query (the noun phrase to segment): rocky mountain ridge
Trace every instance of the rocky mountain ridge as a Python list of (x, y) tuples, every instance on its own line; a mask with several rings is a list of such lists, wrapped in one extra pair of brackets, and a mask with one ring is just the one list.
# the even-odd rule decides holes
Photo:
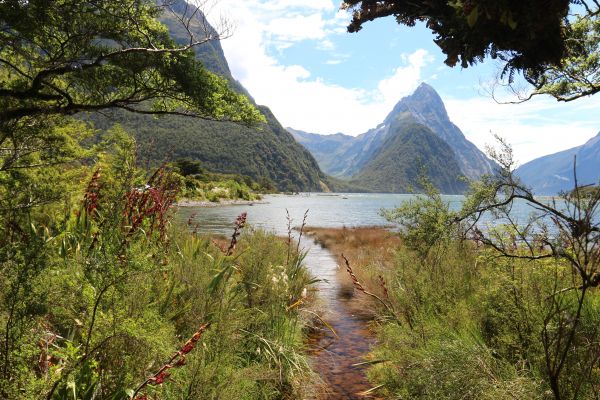
[(579, 185), (598, 185), (600, 178), (600, 133), (590, 139), (583, 145), (538, 158), (524, 164), (515, 170), (515, 174), (538, 195), (556, 195), (560, 192), (572, 190), (575, 186), (574, 171), (574, 165), (577, 175), (577, 181)]
[[(494, 173), (495, 163), (491, 160), (472, 143), (468, 141), (458, 127), (450, 121), (442, 99), (430, 85), (422, 83), (413, 94), (400, 100), (380, 125), (356, 137), (339, 133), (334, 135), (321, 135), (288, 128), (297, 141), (307, 148), (315, 158), (323, 171), (335, 177), (348, 180), (377, 191), (397, 191), (400, 187), (404, 190), (411, 188), (418, 190), (418, 177), (413, 173), (416, 167), (441, 189), (452, 193), (463, 192), (466, 188), (465, 179), (477, 179), (483, 175)], [(404, 182), (400, 183), (394, 180), (401, 175)], [(418, 138), (409, 138), (410, 134), (418, 135)], [(437, 168), (443, 164), (447, 165), (445, 169)], [(434, 135), (440, 142), (429, 136)], [(393, 139), (400, 134), (401, 139)]]

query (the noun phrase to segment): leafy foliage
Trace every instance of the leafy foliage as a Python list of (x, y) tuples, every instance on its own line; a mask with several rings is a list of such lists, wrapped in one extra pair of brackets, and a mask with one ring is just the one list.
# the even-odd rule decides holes
[[(229, 252), (224, 252), (209, 238), (190, 233), (187, 228), (170, 226), (173, 205), (182, 180), (164, 167), (149, 175), (136, 167), (135, 140), (116, 127), (95, 146), (96, 160), (86, 165), (74, 162), (72, 168), (57, 167), (52, 182), (60, 196), (50, 199), (41, 207), (12, 208), (0, 214), (1, 241), (0, 267), (5, 275), (0, 287), (1, 304), (0, 394), (7, 399), (130, 398), (135, 388), (151, 376), (181, 346), (182, 338), (191, 337), (202, 323), (211, 323), (196, 349), (185, 356), (186, 366), (170, 370), (174, 377), (144, 389), (148, 394), (165, 399), (178, 398), (180, 393), (190, 393), (191, 398), (251, 398), (271, 399), (302, 392), (301, 382), (309, 375), (309, 368), (301, 352), (303, 319), (298, 308), (287, 307), (298, 301), (311, 281), (294, 246), (263, 232), (243, 234)], [(28, 182), (20, 175), (3, 173), (2, 191)], [(31, 174), (29, 186), (35, 187), (41, 177)]]
[(397, 208), (392, 210), (383, 210), (382, 214), (387, 220), (396, 224), (403, 228), (399, 233), (404, 245), (408, 248), (418, 253), (422, 258), (426, 258), (434, 246), (446, 242), (452, 238), (452, 231), (449, 227), (455, 216), (449, 209), (449, 204), (444, 201), (439, 193), (427, 179), (423, 177), (422, 184), (425, 189), (425, 194), (421, 197), (415, 200), (412, 199), (404, 203)]
[(560, 65), (549, 65), (541, 76), (533, 76), (528, 79), (536, 89), (535, 94), (548, 94), (562, 101), (569, 101), (600, 92), (600, 21), (598, 17), (600, 11), (598, 8), (593, 16), (578, 18), (572, 23), (567, 26), (568, 37), (566, 53)]
[(383, 1), (377, 2), (353, 0), (343, 2), (343, 7), (355, 9), (352, 22), (347, 29), (351, 32), (360, 30), (363, 23), (378, 18), (393, 15), (399, 23), (412, 26), (419, 21), (427, 21), (427, 27), (433, 31), (436, 36), (436, 42), (447, 56), (446, 63), (452, 67), (459, 62), (464, 69), (489, 55), (495, 57), (504, 53), (511, 67), (522, 70), (538, 67), (542, 63), (558, 64), (563, 56), (565, 45), (561, 30), (562, 19), (568, 14), (569, 0), (547, 2), (541, 1), (503, 2), (480, 0), (467, 0), (432, 2), (419, 2)]
[[(436, 193), (389, 213), (403, 228), (400, 235), (406, 245), (398, 249), (396, 262), (381, 271), (389, 295), (384, 317), (390, 309), (405, 318), (382, 324), (379, 344), (374, 353), (375, 360), (386, 360), (372, 368), (371, 377), (386, 395), (402, 398), (462, 399), (499, 398), (545, 398), (564, 399), (595, 398), (600, 379), (596, 369), (600, 351), (597, 326), (600, 321), (599, 273), (597, 212), (600, 199), (598, 191), (578, 188), (563, 194), (559, 201), (544, 201), (537, 198), (512, 175), (512, 151), (501, 141), (502, 149), (490, 153), (502, 168), (497, 175), (487, 177), (475, 184), (461, 211), (451, 213)], [(534, 212), (528, 221), (517, 221), (511, 212), (515, 202), (524, 200), (530, 204)], [(490, 215), (496, 223), (490, 226), (480, 226), (483, 215)]]
[(203, 118), (254, 121), (261, 119), (247, 98), (232, 91), (225, 80), (207, 71), (194, 56), (193, 47), (217, 37), (191, 37), (186, 46), (175, 45), (165, 26), (155, 20), (167, 7), (161, 3), (142, 0), (131, 0), (124, 3), (107, 0), (92, 2), (67, 1), (50, 3), (43, 1), (9, 1), (0, 3), (0, 62), (2, 66), (0, 96), (0, 123), (5, 124), (28, 116), (62, 114), (67, 115), (77, 112), (117, 108), (146, 113), (192, 113)]
[(184, 199), (193, 200), (205, 200), (214, 202), (222, 199), (241, 200), (256, 200), (260, 199), (260, 194), (274, 189), (274, 187), (263, 187), (249, 177), (240, 175), (230, 174), (211, 173), (203, 169), (198, 161), (192, 161), (188, 159), (180, 159), (175, 162), (175, 167), (182, 176), (184, 188), (181, 195)]
[(597, 1), (577, 0), (560, 0), (554, 1), (532, 0), (515, 2), (482, 0), (425, 1), (407, 2), (395, 0), (377, 1), (345, 0), (341, 8), (353, 9), (353, 19), (347, 29), (351, 32), (359, 31), (364, 23), (381, 17), (394, 16), (398, 23), (413, 27), (418, 22), (425, 22), (436, 36), (435, 42), (447, 56), (445, 63), (450, 66), (460, 65), (464, 68), (482, 61), (487, 57), (501, 60), (504, 65), (501, 76), (509, 86), (513, 83), (515, 73), (522, 73), (524, 77), (535, 88), (531, 94), (523, 96), (520, 100), (527, 100), (536, 95), (549, 94), (562, 101), (569, 101), (596, 93), (600, 90), (598, 57), (599, 41), (598, 29), (600, 10), (600, 5)]

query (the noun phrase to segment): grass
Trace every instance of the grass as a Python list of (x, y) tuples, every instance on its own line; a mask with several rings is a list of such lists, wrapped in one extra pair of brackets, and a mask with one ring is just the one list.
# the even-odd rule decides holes
[(361, 295), (356, 292), (351, 278), (346, 270), (344, 256), (350, 261), (353, 271), (361, 282), (370, 290), (384, 297), (384, 293), (379, 277), (381, 272), (389, 268), (395, 254), (395, 250), (400, 244), (399, 237), (383, 227), (332, 228), (309, 227), (305, 229), (308, 236), (312, 238), (333, 253), (341, 267), (338, 271), (338, 277), (341, 287), (339, 295), (348, 298), (354, 297), (355, 301), (350, 304), (354, 313), (369, 319), (375, 317), (373, 299), (368, 296)]
[[(179, 180), (167, 170), (160, 169), (148, 177), (126, 158), (122, 160), (111, 160), (89, 172), (72, 199), (29, 215), (27, 236), (10, 237), (10, 256), (30, 253), (36, 256), (2, 264), (3, 271), (11, 275), (0, 283), (0, 324), (3, 338), (0, 361), (0, 398), (12, 399), (91, 400), (95, 398), (116, 399), (178, 399), (293, 399), (307, 397), (314, 379), (305, 352), (306, 329), (313, 320), (303, 310), (309, 300), (304, 298), (314, 281), (302, 263), (303, 259), (296, 246), (261, 230), (248, 229), (241, 215), (232, 226), (232, 234), (226, 241), (191, 232), (190, 227), (171, 224)], [(55, 224), (43, 224), (50, 212)]]
[[(426, 254), (405, 246), (397, 235), (383, 228), (371, 227), (353, 229), (307, 228), (308, 233), (339, 257), (343, 254), (348, 258), (351, 269), (362, 286), (384, 301), (377, 301), (354, 287), (347, 271), (342, 270), (348, 295), (353, 296), (356, 309), (372, 317), (371, 327), (376, 331), (378, 340), (369, 357), (370, 363), (369, 377), (377, 397), (401, 399), (555, 399), (550, 389), (546, 363), (560, 343), (544, 344), (543, 336), (558, 337), (561, 324), (568, 323), (568, 315), (573, 315), (579, 297), (576, 291), (561, 293), (559, 306), (549, 302), (558, 287), (572, 287), (570, 269), (560, 260), (531, 261), (501, 258), (492, 249), (454, 240), (443, 240), (432, 246)], [(593, 359), (599, 350), (597, 329), (590, 327), (600, 325), (600, 294), (595, 291), (588, 295), (578, 329), (560, 381), (564, 399), (592, 399), (600, 386), (600, 375)]]

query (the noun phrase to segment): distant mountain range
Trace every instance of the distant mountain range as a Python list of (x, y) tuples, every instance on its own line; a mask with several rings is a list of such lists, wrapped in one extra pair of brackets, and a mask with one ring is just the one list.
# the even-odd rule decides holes
[[(215, 172), (232, 173), (247, 175), (260, 182), (269, 183), (278, 189), (284, 191), (320, 191), (329, 187), (336, 190), (335, 183), (322, 173), (316, 161), (306, 149), (297, 143), (289, 133), (284, 129), (267, 107), (259, 107), (268, 122), (259, 128), (252, 128), (239, 124), (209, 121), (198, 119), (169, 116), (157, 119), (150, 116), (121, 112), (111, 112), (106, 117), (98, 114), (87, 116), (100, 129), (107, 129), (117, 122), (136, 137), (141, 160), (153, 164), (183, 158), (189, 158), (201, 161), (204, 168)], [(195, 48), (197, 57), (208, 70), (226, 78), (235, 90), (250, 96), (244, 87), (233, 78), (219, 41), (211, 41)], [(189, 40), (188, 31), (173, 15), (166, 13), (159, 19), (168, 27), (171, 34), (177, 42), (184, 43)], [(213, 27), (201, 19), (189, 26), (197, 37), (203, 37), (205, 25), (216, 34)], [(182, 14), (187, 10), (184, 1), (180, 0), (172, 5), (173, 9)]]
[(574, 177), (574, 164), (576, 160), (577, 181), (579, 185), (597, 185), (600, 180), (600, 132), (583, 145), (535, 159), (517, 168), (515, 173), (526, 185), (530, 186), (535, 194), (542, 195), (556, 195), (560, 192), (572, 190), (575, 184)]
[(353, 185), (372, 191), (393, 192), (419, 191), (420, 187), (419, 183), (421, 175), (426, 175), (430, 181), (444, 193), (463, 193), (468, 185), (465, 178), (477, 179), (483, 175), (493, 173), (496, 164), (488, 158), (473, 144), (466, 139), (458, 127), (451, 122), (441, 98), (431, 86), (422, 83), (413, 94), (400, 100), (380, 125), (356, 137), (339, 133), (334, 135), (320, 135), (287, 128), (299, 143), (305, 146), (316, 159), (323, 171), (338, 178), (345, 179)]

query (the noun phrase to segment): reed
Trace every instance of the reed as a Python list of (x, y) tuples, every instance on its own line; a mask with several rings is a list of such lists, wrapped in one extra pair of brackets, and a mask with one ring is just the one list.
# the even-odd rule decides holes
[(209, 328), (210, 324), (202, 324), (199, 328), (185, 344), (176, 352), (168, 360), (157, 372), (140, 384), (133, 393), (131, 397), (135, 400), (146, 400), (148, 395), (142, 394), (138, 394), (142, 391), (149, 385), (155, 385), (155, 386), (163, 384), (170, 375), (169, 370), (175, 368), (179, 368), (186, 364), (186, 355), (192, 351), (201, 338), (203, 333)]

